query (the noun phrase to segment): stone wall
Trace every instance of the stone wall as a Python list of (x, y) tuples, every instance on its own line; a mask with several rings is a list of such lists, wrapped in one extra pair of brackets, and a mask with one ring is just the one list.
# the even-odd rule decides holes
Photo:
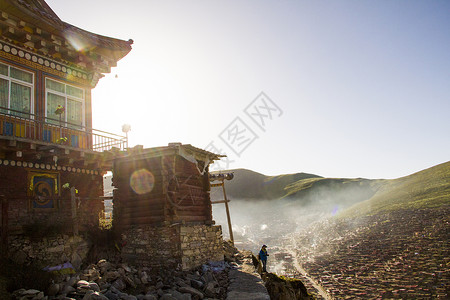
[[(102, 199), (99, 197), (103, 195), (103, 178), (100, 173), (90, 174), (79, 172), (70, 172), (66, 169), (58, 171), (25, 167), (14, 161), (14, 166), (12, 166), (10, 161), (6, 167), (4, 161), (0, 168), (0, 196), (7, 204), (3, 206), (6, 211), (1, 211), (2, 218), (7, 227), (6, 231), (9, 236), (23, 234), (25, 227), (29, 227), (35, 225), (41, 229), (44, 227), (49, 227), (58, 228), (57, 233), (71, 233), (72, 229), (72, 219), (70, 190), (61, 187), (66, 183), (75, 187), (80, 192), (77, 196), (82, 199), (77, 206), (77, 212), (80, 231), (89, 230), (93, 226), (98, 226), (98, 218), (99, 214), (104, 208)], [(58, 192), (54, 200), (54, 208), (32, 208), (31, 204), (33, 197), (30, 190), (30, 174), (51, 174), (57, 176), (57, 188)]]
[(182, 266), (183, 270), (187, 270), (208, 262), (209, 261), (220, 261), (224, 259), (223, 244), (222, 233), (221, 226), (212, 226), (198, 225), (196, 226), (184, 226), (180, 227), (181, 254)]
[(122, 256), (123, 260), (133, 265), (146, 266), (156, 268), (174, 268), (178, 267), (181, 254), (179, 246), (179, 228), (176, 226), (161, 226), (141, 225), (139, 226), (133, 226), (122, 231)]
[(70, 261), (77, 270), (86, 257), (90, 248), (90, 244), (87, 240), (80, 236), (76, 236), (62, 235), (62, 234), (35, 240), (25, 236), (10, 236), (8, 252), (11, 259), (20, 264), (30, 265), (31, 264), (38, 264), (42, 266), (51, 265), (57, 265), (65, 262)]
[(122, 257), (124, 261), (134, 265), (145, 266), (153, 268), (180, 268), (184, 270), (188, 270), (199, 266), (210, 261), (219, 261), (223, 260), (222, 230), (220, 226), (200, 225), (182, 225), (178, 224), (169, 226), (134, 226), (127, 229), (122, 232), (123, 247), (122, 250)]

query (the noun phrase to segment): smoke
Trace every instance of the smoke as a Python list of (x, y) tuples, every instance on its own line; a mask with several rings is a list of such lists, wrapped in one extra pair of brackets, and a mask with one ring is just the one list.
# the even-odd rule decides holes
[[(356, 181), (349, 184), (342, 184), (338, 186), (331, 185), (316, 187), (294, 197), (275, 200), (254, 200), (232, 199), (229, 204), (233, 233), (236, 246), (240, 249), (245, 249), (257, 253), (262, 245), (266, 244), (272, 252), (281, 252), (287, 249), (294, 252), (298, 246), (298, 236), (308, 237), (302, 241), (307, 241), (308, 245), (300, 245), (314, 248), (323, 237), (316, 234), (318, 232), (325, 233), (317, 230), (330, 220), (336, 217), (341, 212), (355, 203), (371, 198), (376, 191), (377, 187), (372, 181)], [(213, 217), (217, 224), (221, 225), (225, 239), (229, 238), (227, 219), (224, 204), (214, 204), (213, 209)], [(272, 265), (272, 270), (279, 267), (281, 261), (273, 258), (269, 261)]]

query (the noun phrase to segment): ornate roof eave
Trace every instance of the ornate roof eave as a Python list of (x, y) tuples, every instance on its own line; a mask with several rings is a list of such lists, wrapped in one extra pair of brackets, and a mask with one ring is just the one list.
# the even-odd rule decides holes
[(95, 86), (104, 73), (109, 73), (111, 68), (116, 66), (117, 62), (131, 51), (132, 40), (126, 41), (96, 34), (82, 29), (62, 21), (59, 18), (43, 0), (1, 0), (0, 5), (0, 26), (1, 34), (10, 42), (25, 49), (33, 50), (42, 55), (63, 63), (76, 66), (92, 74), (91, 87)]
[(136, 146), (133, 148), (128, 148), (126, 155), (122, 156), (122, 159), (127, 160), (141, 159), (146, 158), (166, 156), (171, 155), (179, 155), (189, 160), (193, 159), (206, 162), (211, 163), (215, 160), (219, 160), (223, 157), (226, 157), (226, 155), (217, 154), (200, 148), (195, 147), (190, 144), (172, 143), (167, 146), (163, 146), (150, 148), (143, 148), (143, 146)]

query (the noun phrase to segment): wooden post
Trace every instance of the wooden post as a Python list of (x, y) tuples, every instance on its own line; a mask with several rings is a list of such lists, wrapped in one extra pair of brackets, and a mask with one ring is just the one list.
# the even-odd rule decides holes
[(77, 209), (76, 200), (77, 200), (76, 196), (76, 192), (75, 187), (71, 187), (70, 189), (71, 197), (71, 209), (73, 228), (73, 233), (74, 235), (78, 235), (79, 231), (78, 224)]
[(234, 240), (232, 228), (230, 214), (229, 210), (228, 201), (226, 194), (225, 187), (225, 183), (223, 179), (222, 183), (222, 187), (223, 191), (224, 199), (226, 210), (228, 225), (230, 237), (231, 242), (234, 247)]

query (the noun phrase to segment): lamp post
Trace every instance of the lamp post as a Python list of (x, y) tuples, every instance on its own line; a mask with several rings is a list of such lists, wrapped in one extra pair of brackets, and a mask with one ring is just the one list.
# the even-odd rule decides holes
[(131, 125), (129, 124), (126, 124), (122, 125), (122, 133), (123, 131), (126, 135), (126, 141), (125, 145), (126, 147), (124, 148), (128, 148), (128, 132), (131, 131)]

